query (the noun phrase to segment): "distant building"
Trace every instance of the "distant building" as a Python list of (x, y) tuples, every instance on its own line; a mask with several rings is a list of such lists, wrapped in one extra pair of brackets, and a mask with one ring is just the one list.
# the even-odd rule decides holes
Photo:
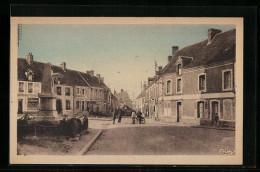
[(115, 93), (115, 97), (116, 97), (119, 103), (120, 108), (121, 107), (125, 105), (126, 105), (130, 108), (132, 109), (132, 103), (129, 95), (128, 92), (122, 89), (121, 90), (119, 93)]
[(61, 118), (65, 115), (82, 114), (86, 114), (86, 111), (97, 114), (100, 113), (109, 113), (110, 108), (117, 102), (116, 98), (111, 99), (112, 94), (109, 88), (104, 83), (104, 78), (98, 74), (94, 77), (94, 70), (88, 71), (86, 73), (68, 69), (65, 62), (62, 62), (60, 66), (56, 66), (49, 63), (42, 63), (33, 60), (33, 56), (30, 52), (26, 59), (18, 58), (18, 114), (21, 115), (27, 113), (35, 114), (36, 117), (47, 119), (55, 119)]
[(183, 48), (179, 50), (177, 46), (172, 47), (172, 55), (168, 57), (168, 64), (163, 68), (159, 68), (155, 76), (157, 80), (151, 79), (148, 80), (149, 84), (137, 98), (137, 106), (143, 108), (148, 112), (150, 117), (154, 117), (156, 112), (160, 120), (172, 121), (193, 124), (200, 124), (211, 123), (216, 115), (219, 117), (219, 123), (222, 125), (231, 126), (235, 126), (235, 75), (234, 75), (236, 40), (236, 29), (225, 32), (217, 29), (208, 29), (208, 39), (192, 45)]

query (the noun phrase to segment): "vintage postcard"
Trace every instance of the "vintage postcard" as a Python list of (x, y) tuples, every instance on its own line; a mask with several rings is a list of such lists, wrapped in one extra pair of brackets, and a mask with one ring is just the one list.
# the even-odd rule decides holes
[(172, 165), (243, 165), (243, 18), (218, 18), (130, 17), (126, 18), (102, 17), (11, 17), (10, 94), (10, 164), (131, 164)]

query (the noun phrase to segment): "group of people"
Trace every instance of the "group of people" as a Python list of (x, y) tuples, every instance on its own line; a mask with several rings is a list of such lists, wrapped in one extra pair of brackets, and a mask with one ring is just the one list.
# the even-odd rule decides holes
[(115, 121), (118, 115), (118, 123), (121, 123), (121, 119), (123, 115), (124, 112), (122, 110), (118, 109), (114, 109), (113, 111), (112, 109), (113, 124), (115, 124)]
[(132, 124), (135, 124), (136, 118), (140, 125), (142, 123), (142, 119), (144, 119), (143, 115), (142, 117), (142, 112), (140, 111), (137, 112), (137, 114), (135, 110), (133, 110), (132, 113), (131, 118), (132, 116)]

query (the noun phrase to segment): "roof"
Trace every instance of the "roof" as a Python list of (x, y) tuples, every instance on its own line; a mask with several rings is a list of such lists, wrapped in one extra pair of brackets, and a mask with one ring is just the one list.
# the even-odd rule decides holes
[(137, 97), (136, 99), (145, 97), (145, 90), (143, 90)]
[(152, 86), (155, 82), (157, 82), (158, 79), (155, 79), (155, 80), (151, 82), (151, 84), (146, 87), (136, 98), (136, 99), (140, 98), (145, 97), (146, 90)]
[[(92, 76), (89, 74), (73, 70), (67, 69), (67, 67), (65, 71), (59, 66), (52, 65), (51, 67), (53, 71), (53, 73), (58, 73), (62, 75), (62, 80), (63, 84), (73, 86), (87, 86), (104, 88), (108, 88), (104, 83), (95, 76)], [(18, 80), (21, 81), (27, 81), (27, 78), (25, 74), (29, 69), (33, 71), (34, 75), (34, 77), (33, 81), (37, 82), (41, 82), (43, 78), (44, 68), (47, 64), (48, 63), (36, 62), (38, 61), (33, 61), (32, 65), (29, 65), (26, 59), (22, 58), (18, 58)]]
[(42, 81), (43, 73), (45, 64), (43, 63), (34, 61), (32, 64), (33, 65), (29, 65), (26, 59), (22, 58), (18, 58), (17, 70), (18, 74), (18, 81), (26, 81), (28, 80), (26, 76), (25, 71), (26, 73), (29, 69), (33, 71), (34, 74), (33, 81), (38, 82)]
[(74, 86), (85, 86), (89, 87), (89, 86), (93, 87), (97, 87), (106, 88), (107, 86), (100, 80), (95, 76), (93, 76), (89, 74), (73, 70), (67, 69), (67, 67), (65, 71), (61, 68), (62, 67), (52, 65), (52, 68), (54, 73), (59, 73), (63, 75), (63, 84)]
[(230, 60), (235, 60), (236, 37), (236, 30), (234, 29), (226, 32), (218, 33), (208, 45), (208, 39), (192, 45), (186, 47), (175, 52), (171, 61), (162, 69), (161, 74), (175, 73), (176, 72), (176, 68), (175, 63), (178, 58), (179, 57), (183, 57), (184, 61), (183, 68), (189, 68), (207, 65), (211, 64), (225, 61)]
[(113, 94), (111, 94), (111, 99), (113, 99), (117, 100), (116, 96)]
[(88, 85), (83, 79), (80, 75), (78, 71), (74, 71), (74, 70), (67, 69), (64, 71), (61, 67), (53, 65), (52, 67), (53, 73), (58, 73), (62, 75), (63, 76), (62, 79), (62, 83), (66, 85), (75, 86), (88, 86)]

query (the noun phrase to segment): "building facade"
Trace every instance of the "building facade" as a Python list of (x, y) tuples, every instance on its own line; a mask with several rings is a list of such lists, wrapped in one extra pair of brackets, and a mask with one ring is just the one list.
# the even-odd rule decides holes
[[(91, 114), (97, 115), (103, 113), (108, 113), (111, 106), (113, 106), (111, 99), (111, 91), (104, 83), (104, 78), (98, 74), (94, 77), (94, 70), (88, 71), (86, 73), (68, 69), (66, 68), (66, 64), (64, 61), (60, 66), (56, 66), (49, 63), (42, 63), (33, 60), (33, 56), (30, 52), (26, 59), (18, 58), (18, 115), (22, 115), (26, 113), (32, 113), (36, 118), (43, 119), (57, 119), (61, 118), (65, 115), (71, 116), (76, 114), (77, 115), (88, 114), (87, 111)], [(114, 102), (118, 100), (115, 97)]]
[[(234, 127), (235, 123), (235, 77), (234, 73), (235, 59), (235, 48), (236, 43), (235, 36), (236, 30), (231, 30), (223, 33), (219, 30), (215, 29), (209, 29), (208, 34), (209, 35), (208, 39), (179, 50), (178, 47), (174, 46), (172, 56), (168, 56), (168, 64), (157, 72), (159, 76), (156, 82), (151, 83), (143, 93), (147, 94), (143, 97), (148, 97), (149, 113), (158, 113), (158, 119), (166, 121), (179, 122), (196, 125), (203, 124), (211, 124), (217, 115), (220, 125)], [(157, 89), (159, 91), (153, 91)], [(158, 100), (156, 103), (156, 97)]]

